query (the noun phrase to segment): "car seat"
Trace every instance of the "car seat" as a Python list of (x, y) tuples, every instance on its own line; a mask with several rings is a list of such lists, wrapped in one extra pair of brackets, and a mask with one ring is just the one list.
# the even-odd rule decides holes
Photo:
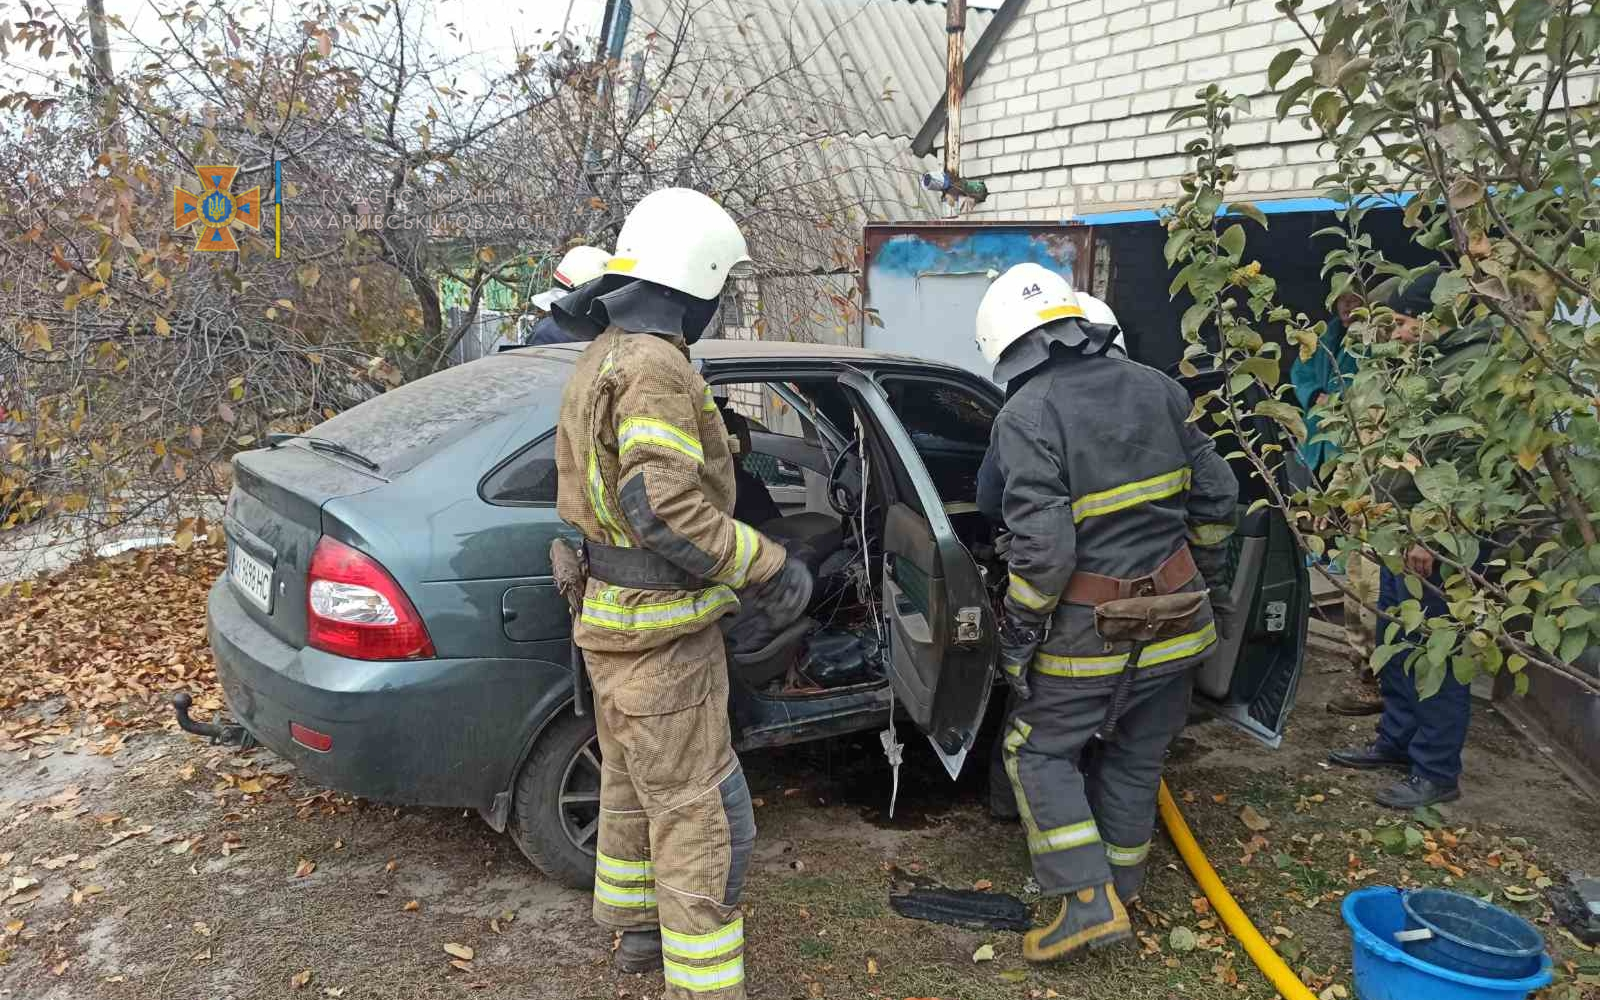
[(813, 619), (803, 616), (782, 631), (761, 649), (743, 653), (728, 651), (731, 672), (751, 688), (759, 689), (784, 676), (797, 660), (806, 638), (819, 624)]

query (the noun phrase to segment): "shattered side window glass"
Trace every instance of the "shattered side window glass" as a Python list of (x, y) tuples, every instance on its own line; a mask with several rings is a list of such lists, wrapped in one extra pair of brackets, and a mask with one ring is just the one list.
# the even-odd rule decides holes
[(892, 406), (947, 503), (975, 500), (977, 471), (989, 442), (990, 429), (999, 413), (993, 401), (960, 386), (933, 381), (909, 379), (890, 379), (883, 382)]

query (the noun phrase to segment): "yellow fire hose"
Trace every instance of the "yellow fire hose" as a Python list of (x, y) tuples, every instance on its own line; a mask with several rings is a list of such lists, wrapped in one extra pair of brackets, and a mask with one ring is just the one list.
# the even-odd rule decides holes
[(1202, 851), (1163, 781), (1159, 789), (1158, 801), (1161, 818), (1180, 855), (1217, 914), (1232, 935), (1243, 947), (1254, 963), (1285, 1000), (1316, 1000), (1315, 996), (1272, 948), (1233, 898)]

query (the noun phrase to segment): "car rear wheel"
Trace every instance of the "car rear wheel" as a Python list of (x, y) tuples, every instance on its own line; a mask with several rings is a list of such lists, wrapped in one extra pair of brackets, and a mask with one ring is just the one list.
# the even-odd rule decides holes
[(544, 874), (567, 886), (584, 890), (592, 886), (600, 811), (600, 751), (593, 718), (565, 713), (541, 735), (518, 776), (509, 833), (519, 848)]

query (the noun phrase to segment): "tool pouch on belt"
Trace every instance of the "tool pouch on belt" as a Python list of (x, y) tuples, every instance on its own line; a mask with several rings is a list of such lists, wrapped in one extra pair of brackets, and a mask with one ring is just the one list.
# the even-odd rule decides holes
[[(575, 624), (582, 607), (588, 576), (587, 564), (582, 550), (569, 539), (556, 538), (551, 543), (549, 552), (552, 574), (557, 589), (567, 601)], [(581, 717), (589, 711), (590, 695), (582, 651), (573, 638), (570, 643), (570, 664), (572, 672), (575, 714)]]
[(1205, 591), (1123, 598), (1099, 604), (1094, 609), (1096, 629), (1101, 638), (1110, 643), (1138, 643), (1142, 645), (1185, 634), (1204, 605), (1207, 597)]
[(1177, 637), (1186, 633), (1206, 603), (1207, 595), (1204, 591), (1123, 598), (1102, 603), (1094, 607), (1096, 631), (1107, 643), (1129, 644), (1128, 660), (1119, 678), (1105, 721), (1098, 732), (1103, 741), (1113, 736), (1129, 695), (1132, 679), (1144, 650), (1150, 643)]

